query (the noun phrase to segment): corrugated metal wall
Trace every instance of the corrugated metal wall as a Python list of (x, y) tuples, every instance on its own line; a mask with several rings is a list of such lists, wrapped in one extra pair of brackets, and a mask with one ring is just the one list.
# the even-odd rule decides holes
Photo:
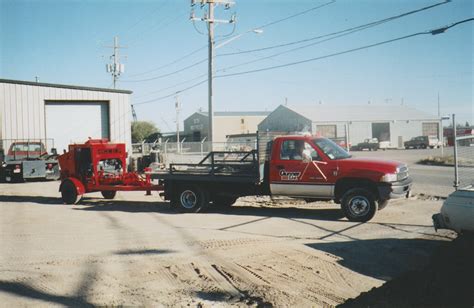
[[(0, 139), (42, 139), (47, 138), (45, 131), (45, 102), (50, 101), (58, 101), (91, 102), (104, 101), (109, 103), (109, 109), (110, 117), (109, 128), (111, 141), (116, 142), (123, 142), (131, 147), (131, 134), (130, 123), (131, 119), (130, 100), (130, 94), (80, 89), (59, 88), (47, 86), (6, 83), (0, 82)], [(71, 121), (80, 121), (87, 125), (87, 119), (76, 119), (73, 114), (65, 114), (64, 117), (70, 117)]]

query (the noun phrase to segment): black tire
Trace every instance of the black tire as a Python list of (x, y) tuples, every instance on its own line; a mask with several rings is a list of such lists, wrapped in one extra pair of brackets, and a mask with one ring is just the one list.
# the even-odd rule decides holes
[(214, 196), (212, 202), (213, 206), (214, 206), (222, 208), (228, 208), (235, 204), (235, 203), (237, 199), (236, 197), (228, 196)]
[(61, 195), (62, 199), (65, 204), (75, 204), (79, 201), (79, 197), (77, 193), (77, 189), (75, 185), (70, 181), (65, 181), (61, 186)]
[(101, 191), (102, 196), (106, 199), (114, 199), (116, 195), (116, 191)]
[(349, 221), (358, 222), (366, 222), (373, 218), (377, 211), (377, 203), (373, 194), (368, 190), (364, 188), (353, 188), (346, 192), (341, 199), (341, 207), (343, 212), (345, 216)]
[(188, 186), (184, 186), (178, 190), (177, 194), (171, 204), (175, 204), (178, 211), (186, 213), (195, 213), (199, 212), (209, 205), (209, 194), (205, 191), (199, 187), (194, 185), (190, 185)]
[(380, 200), (377, 202), (378, 206), (378, 210), (382, 210), (383, 209), (388, 205), (389, 201), (390, 200)]

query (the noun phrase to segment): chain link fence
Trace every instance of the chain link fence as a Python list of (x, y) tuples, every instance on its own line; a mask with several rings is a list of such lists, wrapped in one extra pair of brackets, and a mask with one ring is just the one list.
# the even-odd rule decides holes
[(153, 151), (157, 151), (166, 154), (182, 154), (184, 155), (189, 154), (196, 155), (194, 154), (204, 155), (211, 151), (228, 151), (232, 152), (237, 151), (248, 151), (255, 150), (257, 147), (256, 141), (254, 142), (180, 142), (179, 144), (175, 142), (140, 143), (132, 144), (132, 152), (135, 154), (149, 155)]

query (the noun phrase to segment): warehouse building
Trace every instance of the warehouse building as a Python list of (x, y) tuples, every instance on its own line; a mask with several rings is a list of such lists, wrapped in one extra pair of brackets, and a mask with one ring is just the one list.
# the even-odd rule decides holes
[(259, 132), (272, 131), (299, 132), (307, 132), (333, 139), (342, 140), (347, 136), (350, 143), (354, 145), (368, 138), (376, 138), (380, 141), (390, 141), (390, 147), (397, 148), (403, 148), (403, 142), (417, 136), (437, 136), (441, 141), (441, 121), (436, 117), (404, 105), (369, 105), (333, 106), (321, 104), (316, 104), (308, 106), (296, 106), (292, 107), (280, 105), (258, 125)]
[[(214, 142), (226, 142), (227, 136), (229, 135), (242, 134), (255, 134), (257, 130), (258, 124), (268, 116), (270, 112), (262, 111), (251, 111), (237, 112), (233, 111), (231, 112), (214, 112)], [(208, 126), (209, 118), (207, 112), (196, 112), (184, 120), (184, 135), (187, 137), (186, 141), (200, 141), (207, 137), (208, 133)]]
[(77, 86), (30, 82), (24, 81), (0, 79), (0, 133), (1, 145), (5, 150), (13, 140), (43, 140), (49, 152), (54, 146), (60, 154), (71, 143), (81, 143), (90, 138), (106, 138), (114, 142), (125, 142), (130, 149), (131, 143), (130, 108), (130, 97), (131, 91)]

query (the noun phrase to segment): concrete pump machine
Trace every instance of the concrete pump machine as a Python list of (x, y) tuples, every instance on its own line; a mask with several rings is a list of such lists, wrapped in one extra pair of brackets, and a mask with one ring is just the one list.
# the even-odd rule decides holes
[(148, 174), (146, 177), (134, 172), (127, 172), (126, 159), (127, 155), (125, 143), (119, 144), (110, 143), (105, 139), (91, 139), (83, 144), (70, 144), (68, 152), (58, 157), (61, 170), (60, 174), (61, 178), (60, 190), (63, 202), (67, 204), (75, 204), (84, 193), (101, 192), (105, 199), (113, 199), (118, 191), (145, 191), (149, 194), (152, 191), (160, 191), (164, 188), (159, 185), (153, 185)]

